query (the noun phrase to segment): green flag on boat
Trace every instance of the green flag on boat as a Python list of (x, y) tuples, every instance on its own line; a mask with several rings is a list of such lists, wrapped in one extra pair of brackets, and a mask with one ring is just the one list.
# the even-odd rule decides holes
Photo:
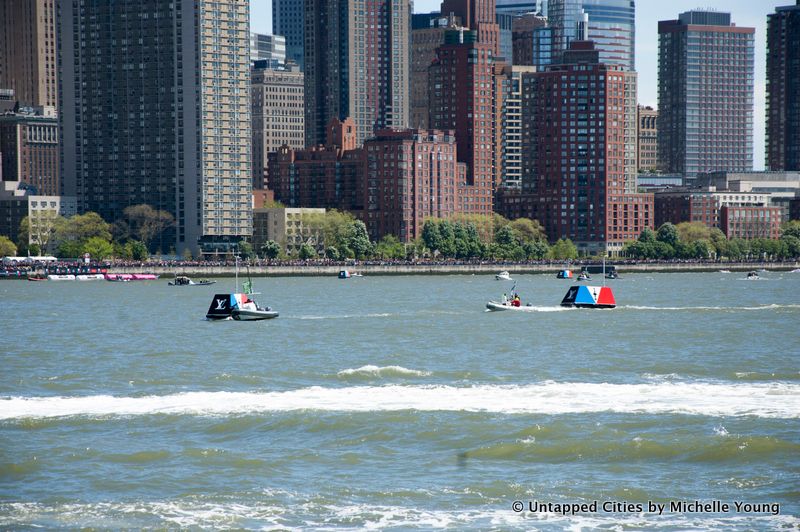
[(253, 293), (252, 292), (252, 283), (249, 279), (245, 281), (244, 281), (242, 286), (243, 288), (243, 292), (247, 294)]

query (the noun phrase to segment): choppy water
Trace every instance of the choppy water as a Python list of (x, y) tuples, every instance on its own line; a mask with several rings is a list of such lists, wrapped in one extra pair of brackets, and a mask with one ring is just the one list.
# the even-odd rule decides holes
[[(563, 309), (557, 305), (571, 282), (544, 275), (517, 276), (517, 291), (540, 312), (486, 313), (483, 305), (511, 287), (490, 275), (255, 279), (260, 299), (282, 313), (276, 321), (207, 323), (203, 317), (213, 294), (233, 287), (230, 279), (209, 287), (168, 287), (166, 280), (135, 283), (0, 282), (0, 527), (80, 528), (201, 527), (280, 529), (446, 528), (511, 530), (616, 527), (631, 529), (771, 529), (800, 527), (800, 274), (766, 273), (760, 281), (746, 281), (743, 274), (630, 274), (612, 282), (619, 308), (605, 311)], [(529, 503), (599, 504), (598, 510), (569, 515), (531, 510)], [(703, 512), (670, 510), (669, 502), (728, 503), (729, 511)], [(668, 505), (662, 516), (648, 510), (648, 502)], [(513, 511), (513, 501), (522, 501), (524, 512)], [(736, 511), (735, 502), (758, 505)], [(604, 512), (603, 503), (620, 503)]]

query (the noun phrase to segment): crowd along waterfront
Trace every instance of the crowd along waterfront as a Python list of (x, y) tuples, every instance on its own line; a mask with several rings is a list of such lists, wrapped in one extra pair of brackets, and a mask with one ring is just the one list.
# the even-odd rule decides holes
[[(610, 310), (571, 309), (558, 306), (571, 280), (548, 275), (513, 274), (517, 291), (535, 312), (484, 312), (484, 304), (512, 288), (491, 275), (370, 276), (341, 280), (335, 276), (255, 278), (261, 301), (280, 311), (280, 319), (252, 323), (204, 321), (209, 298), (235, 281), (222, 278), (215, 285), (182, 290), (167, 286), (168, 278), (137, 283), (0, 283), (3, 370), (0, 384), (0, 527), (93, 528), (194, 527), (315, 529), (416, 528), (527, 530), (624, 526), (642, 529), (778, 529), (800, 527), (797, 480), (800, 469), (800, 352), (800, 273), (765, 272), (754, 282), (741, 273), (628, 273), (612, 281), (618, 307)], [(597, 511), (563, 511), (597, 501)]]

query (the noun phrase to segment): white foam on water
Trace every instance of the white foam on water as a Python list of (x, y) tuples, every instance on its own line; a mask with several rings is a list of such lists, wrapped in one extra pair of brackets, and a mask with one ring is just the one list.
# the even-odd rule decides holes
[(340, 371), (336, 374), (339, 376), (354, 376), (352, 375), (381, 377), (388, 376), (401, 376), (424, 377), (430, 376), (431, 372), (410, 369), (395, 365), (379, 367), (374, 365), (365, 365), (358, 368), (351, 368)]
[(306, 500), (287, 505), (274, 502), (217, 502), (197, 500), (155, 501), (123, 503), (65, 504), (50, 506), (37, 503), (18, 503), (0, 504), (0, 526), (15, 527), (42, 524), (58, 527), (134, 528), (160, 526), (188, 528), (238, 528), (243, 526), (264, 529), (298, 530), (312, 528), (316, 530), (380, 530), (393, 527), (409, 529), (484, 529), (527, 530), (539, 526), (552, 526), (565, 530), (581, 531), (601, 528), (618, 530), (635, 529), (645, 530), (674, 529), (708, 530), (781, 530), (796, 529), (800, 523), (800, 517), (789, 515), (712, 515), (669, 514), (661, 516), (642, 513), (618, 513), (591, 515), (564, 515), (546, 512), (515, 512), (511, 510), (511, 502), (490, 507), (443, 510), (432, 510), (402, 506), (343, 503), (319, 503)]
[(0, 397), (0, 419), (39, 418), (70, 416), (207, 415), (240, 415), (303, 410), (357, 412), (397, 411), (401, 410), (487, 412), (506, 414), (559, 414), (607, 412), (655, 414), (662, 413), (715, 416), (752, 416), (770, 418), (800, 418), (800, 384), (782, 383), (736, 383), (732, 384), (671, 382), (640, 384), (621, 384), (548, 381), (529, 385), (481, 385), (460, 387), (443, 385), (401, 385), (334, 387), (312, 387), (280, 392), (190, 392), (161, 396), (119, 397), (104, 395), (77, 397)]

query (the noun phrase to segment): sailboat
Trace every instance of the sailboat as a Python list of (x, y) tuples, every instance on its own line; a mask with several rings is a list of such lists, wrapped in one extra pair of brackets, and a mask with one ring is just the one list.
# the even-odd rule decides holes
[(238, 274), (239, 270), (237, 255), (236, 262), (235, 293), (227, 294), (216, 294), (213, 298), (205, 319), (213, 320), (260, 321), (279, 317), (279, 313), (268, 307), (262, 307), (249, 296), (257, 294), (253, 290), (248, 268), (248, 277), (242, 286), (242, 292), (239, 292)]

